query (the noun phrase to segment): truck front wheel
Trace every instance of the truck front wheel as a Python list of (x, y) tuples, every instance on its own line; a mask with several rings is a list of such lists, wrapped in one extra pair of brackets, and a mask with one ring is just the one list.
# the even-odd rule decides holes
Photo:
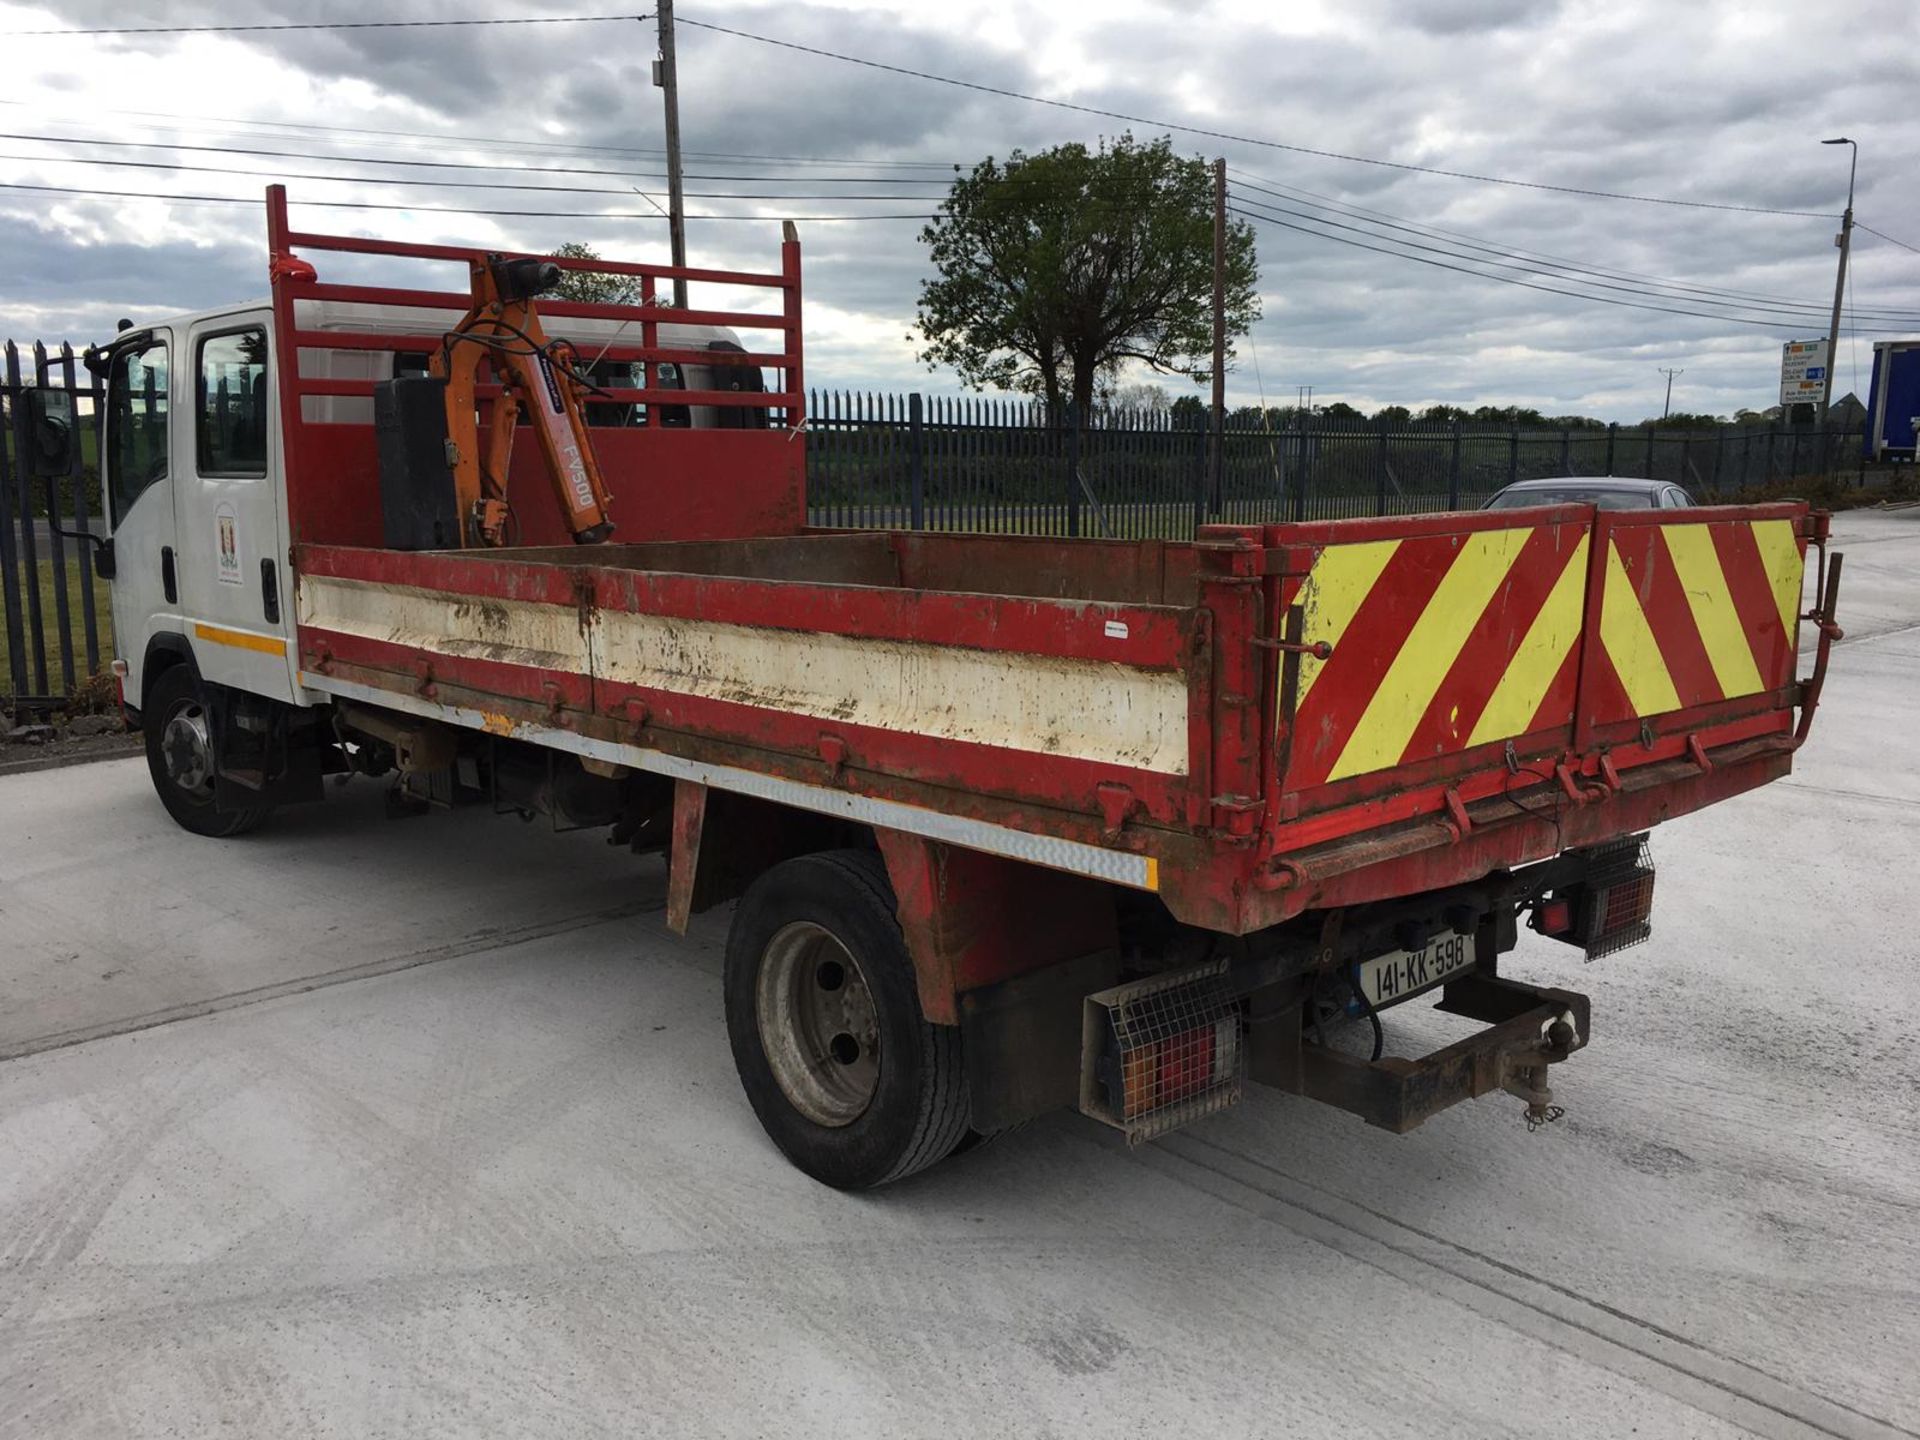
[(920, 1008), (914, 970), (897, 922), (892, 891), (879, 858), (863, 851), (833, 851), (793, 859), (768, 870), (746, 891), (728, 936), (724, 988), (729, 1038), (744, 1090), (765, 1131), (796, 1166), (822, 1182), (840, 1189), (864, 1189), (898, 1180), (948, 1156), (968, 1134), (969, 1106), (958, 1029), (927, 1023)]
[(177, 823), (194, 834), (217, 838), (237, 835), (257, 826), (271, 807), (224, 811), (216, 808), (214, 794), (214, 762), (209, 705), (191, 670), (183, 664), (170, 667), (155, 678), (145, 696), (141, 712), (146, 754), (152, 780), (163, 806)]

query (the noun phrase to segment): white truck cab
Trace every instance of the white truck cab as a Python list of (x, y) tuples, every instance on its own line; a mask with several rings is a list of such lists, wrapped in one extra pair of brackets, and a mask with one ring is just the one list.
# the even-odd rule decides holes
[(201, 679), (290, 703), (296, 699), (289, 654), (284, 568), (288, 542), (279, 474), (280, 431), (268, 345), (270, 313), (264, 304), (185, 317), (122, 332), (106, 352), (102, 483), (114, 554), (112, 601), (115, 640), (128, 705), (140, 709), (151, 651), (188, 649)]
[[(103, 511), (108, 524), (114, 644), (124, 703), (147, 732), (156, 786), (176, 819), (201, 833), (234, 834), (279, 798), (262, 793), (258, 807), (231, 789), (234, 765), (214, 765), (215, 737), (258, 729), (263, 736), (284, 737), (284, 713), (269, 724), (275, 707), (308, 708), (321, 699), (298, 685), (288, 559), (290, 553), (277, 377), (284, 358), (273, 354), (271, 306), (263, 301), (124, 329), (89, 357), (104, 386)], [(372, 305), (305, 302), (304, 329), (389, 330), (397, 336), (439, 335), (459, 320), (459, 314)], [(342, 348), (302, 351), (303, 375), (380, 380), (424, 366), (424, 355)], [(738, 338), (726, 328), (661, 324), (660, 343), (684, 349), (741, 350)], [(578, 320), (550, 326), (591, 363), (622, 328), (608, 321)], [(664, 406), (656, 424), (701, 427), (765, 420), (764, 412)], [(366, 424), (371, 400), (322, 396), (302, 403), (327, 408), (306, 420)], [(654, 388), (718, 389), (714, 367), (661, 365)], [(644, 410), (632, 405), (589, 401), (590, 425), (645, 424)], [(615, 388), (638, 388), (624, 366), (601, 366), (596, 379)], [(725, 370), (757, 389), (758, 371)], [(259, 775), (275, 769), (263, 754)]]

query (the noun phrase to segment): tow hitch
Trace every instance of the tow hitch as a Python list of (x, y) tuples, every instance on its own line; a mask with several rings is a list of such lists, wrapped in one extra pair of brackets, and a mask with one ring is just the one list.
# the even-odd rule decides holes
[(1586, 1045), (1589, 1035), (1590, 1002), (1584, 994), (1523, 984), (1497, 975), (1469, 974), (1445, 984), (1436, 1009), (1488, 1022), (1487, 1029), (1418, 1059), (1387, 1057), (1373, 1061), (1325, 1047), (1297, 1043), (1298, 1008), (1252, 1016), (1254, 1031), (1248, 1078), (1346, 1109), (1375, 1126), (1404, 1134), (1451, 1105), (1501, 1090), (1525, 1101), (1528, 1129), (1535, 1130), (1564, 1114), (1547, 1083), (1548, 1068)]
[(1553, 1103), (1553, 1093), (1547, 1082), (1549, 1064), (1556, 1059), (1564, 1059), (1574, 1046), (1576, 1035), (1571, 1015), (1564, 1015), (1546, 1025), (1537, 1054), (1530, 1057), (1523, 1052), (1510, 1052), (1503, 1057), (1508, 1065), (1508, 1076), (1502, 1089), (1525, 1102), (1525, 1122), (1529, 1134), (1564, 1117), (1565, 1107)]

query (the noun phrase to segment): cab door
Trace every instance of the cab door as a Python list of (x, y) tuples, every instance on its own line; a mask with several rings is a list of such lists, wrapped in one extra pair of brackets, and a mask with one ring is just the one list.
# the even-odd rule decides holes
[(143, 692), (143, 664), (149, 641), (157, 631), (180, 632), (179, 573), (172, 478), (173, 374), (170, 331), (162, 326), (122, 340), (112, 351), (107, 373), (103, 504), (112, 528), (115, 571), (110, 591), (115, 649), (128, 668), (124, 687), (129, 704), (138, 705)]
[(274, 473), (277, 430), (267, 313), (263, 311), (196, 321), (182, 345), (182, 390), (191, 385), (191, 406), (174, 432), (176, 516), (182, 608), (190, 622), (188, 632), (204, 680), (286, 701), (292, 699), (288, 651), (289, 587)]

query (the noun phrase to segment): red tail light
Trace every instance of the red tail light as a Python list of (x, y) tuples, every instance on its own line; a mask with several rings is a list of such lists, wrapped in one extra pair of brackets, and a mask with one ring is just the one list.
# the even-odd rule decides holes
[(1649, 921), (1654, 885), (1654, 871), (1648, 870), (1611, 886), (1601, 894), (1602, 919), (1599, 930), (1602, 935), (1613, 935)]
[(1151, 1137), (1238, 1100), (1243, 1069), (1242, 1004), (1223, 983), (1224, 962), (1216, 961), (1189, 971), (1153, 976), (1089, 996), (1083, 1004), (1081, 1111), (1126, 1131), (1133, 1141)]
[(1570, 901), (1563, 899), (1554, 899), (1542, 903), (1535, 911), (1534, 928), (1540, 933), (1550, 936), (1562, 936), (1573, 929), (1574, 921), (1573, 907)]
[(1636, 837), (1590, 852), (1591, 867), (1582, 881), (1555, 892), (1536, 907), (1532, 919), (1533, 927), (1544, 935), (1584, 948), (1590, 961), (1640, 943), (1650, 938), (1655, 872), (1643, 837)]

